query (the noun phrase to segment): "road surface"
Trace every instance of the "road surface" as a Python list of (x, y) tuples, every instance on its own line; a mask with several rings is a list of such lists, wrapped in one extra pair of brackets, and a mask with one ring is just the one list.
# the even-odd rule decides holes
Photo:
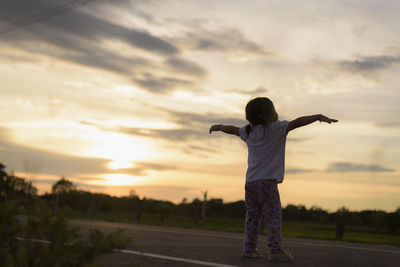
[(319, 266), (348, 266), (355, 267), (359, 266), (400, 267), (400, 247), (342, 242), (292, 238), (283, 238), (283, 247), (294, 255), (294, 261), (289, 263), (272, 263), (267, 261), (266, 235), (259, 238), (259, 249), (264, 256), (260, 259), (240, 259), (243, 241), (243, 234), (213, 231), (133, 224), (127, 224), (96, 221), (72, 220), (70, 224), (80, 227), (84, 232), (92, 228), (97, 228), (106, 233), (113, 231), (119, 228), (124, 229), (124, 234), (131, 238), (131, 243), (124, 251), (116, 252), (103, 256), (96, 261), (103, 266), (213, 266), (217, 267), (240, 266)]

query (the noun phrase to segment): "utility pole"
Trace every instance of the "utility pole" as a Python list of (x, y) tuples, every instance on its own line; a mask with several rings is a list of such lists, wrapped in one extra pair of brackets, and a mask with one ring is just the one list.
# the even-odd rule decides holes
[(205, 190), (207, 191), (202, 192), (203, 194), (203, 198), (204, 196), (203, 201), (201, 207), (200, 221), (201, 223), (205, 220), (207, 207), (207, 192), (209, 191)]

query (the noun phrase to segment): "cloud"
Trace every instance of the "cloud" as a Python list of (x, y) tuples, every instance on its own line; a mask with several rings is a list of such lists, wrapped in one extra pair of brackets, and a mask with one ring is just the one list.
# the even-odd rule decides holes
[(380, 122), (375, 124), (376, 127), (389, 128), (400, 128), (400, 122)]
[[(177, 128), (169, 129), (146, 128), (132, 127), (107, 127), (100, 123), (87, 121), (81, 121), (78, 123), (95, 127), (107, 131), (121, 132), (126, 134), (138, 136), (144, 136), (154, 138), (158, 138), (173, 141), (184, 142), (184, 141), (196, 139), (196, 140), (209, 138), (209, 127), (213, 124), (223, 124), (234, 125), (240, 127), (247, 124), (245, 120), (229, 117), (223, 117), (219, 114), (211, 113), (201, 114), (176, 111), (164, 108), (152, 106), (155, 109), (157, 109), (166, 113), (170, 116), (170, 120), (179, 126)], [(223, 136), (221, 135), (216, 135), (216, 137)], [(146, 105), (150, 106), (152, 105), (146, 104)]]
[[(180, 49), (164, 38), (155, 35), (143, 29), (138, 29), (131, 26), (129, 28), (109, 21), (106, 12), (101, 18), (89, 13), (83, 9), (74, 9), (62, 14), (29, 26), (23, 27), (17, 30), (1, 36), (0, 43), (11, 49), (19, 49), (34, 54), (48, 56), (88, 67), (116, 73), (125, 77), (141, 88), (156, 93), (166, 93), (178, 88), (184, 87), (190, 90), (197, 80), (183, 79), (179, 77), (182, 75), (190, 75), (191, 79), (205, 78), (208, 72), (195, 62), (182, 58)], [(33, 15), (57, 6), (52, 0), (39, 0), (32, 4), (21, 3), (17, 1), (3, 1), (0, 5), (0, 23), (8, 24), (22, 18), (28, 18)], [(100, 5), (98, 9), (107, 12), (104, 6), (110, 5), (101, 1), (93, 6)], [(115, 4), (126, 8), (130, 3), (124, 2)], [(126, 46), (122, 49), (115, 49), (121, 44)], [(131, 12), (137, 12), (133, 7)], [(24, 60), (24, 57), (19, 57), (19, 60)], [(113, 44), (107, 46), (105, 42)]]
[[(34, 148), (14, 143), (10, 141), (11, 133), (8, 129), (0, 127), (0, 156), (0, 162), (7, 166), (8, 169), (17, 172), (55, 175), (60, 176), (92, 176), (97, 174), (114, 173), (121, 173), (138, 176), (146, 176), (148, 171), (162, 171), (176, 168), (173, 166), (150, 162), (134, 162), (134, 167), (124, 169), (110, 170), (107, 165), (113, 160), (98, 158), (73, 156)], [(99, 178), (88, 178), (90, 180)]]
[(341, 68), (351, 72), (358, 73), (362, 73), (362, 74), (374, 72), (381, 70), (390, 68), (392, 65), (400, 63), (400, 56), (382, 55), (380, 56), (362, 56), (355, 60), (351, 61), (350, 60), (346, 61), (341, 61), (338, 63)]
[(165, 139), (172, 141), (177, 141), (181, 142), (186, 141), (190, 139), (204, 139), (208, 133), (206, 128), (204, 132), (200, 130), (182, 129), (157, 129), (126, 127), (120, 127), (114, 130), (130, 135), (143, 136)]
[(234, 89), (228, 90), (228, 92), (237, 93), (237, 94), (250, 95), (254, 96), (261, 95), (262, 95), (268, 92), (268, 91), (269, 90), (262, 86), (260, 86), (256, 88), (251, 90), (241, 89)]
[(4, 163), (10, 169), (16, 172), (23, 172), (47, 174), (63, 176), (71, 176), (79, 174), (89, 174), (100, 173), (107, 169), (106, 166), (109, 160), (97, 158), (89, 158), (65, 155), (53, 152), (32, 148), (25, 146), (12, 143), (5, 140), (1, 140), (0, 145), (3, 149), (0, 158), (0, 162)]
[(169, 113), (172, 121), (184, 127), (190, 125), (201, 124), (203, 127), (208, 126), (208, 128), (212, 124), (225, 124), (239, 126), (237, 127), (243, 126), (248, 123), (245, 120), (232, 117), (224, 117), (219, 114), (213, 113), (200, 114), (188, 112), (184, 112), (176, 111), (160, 108), (162, 111)]
[(197, 151), (201, 151), (205, 152), (216, 153), (220, 152), (219, 150), (208, 147), (201, 147), (199, 146), (192, 145), (188, 146), (189, 149)]
[(123, 133), (130, 135), (166, 139), (172, 141), (178, 141), (182, 142), (192, 138), (201, 139), (205, 138), (209, 133), (206, 131), (186, 129), (159, 129), (149, 128), (127, 127), (106, 127), (99, 123), (99, 124), (93, 122), (83, 121), (78, 122), (81, 124), (95, 127), (105, 131), (111, 131)]
[(302, 142), (310, 140), (310, 138), (300, 138), (292, 137), (288, 137), (287, 140), (289, 142)]
[(171, 68), (180, 72), (183, 73), (198, 77), (204, 77), (207, 75), (207, 71), (197, 64), (193, 62), (186, 60), (174, 57), (175, 58), (170, 58), (166, 60), (166, 64), (171, 67)]
[(327, 169), (326, 170), (326, 171), (331, 172), (394, 172), (397, 170), (379, 166), (381, 165), (371, 164), (360, 164), (349, 162), (334, 162), (329, 164)]
[(222, 124), (233, 125), (239, 127), (249, 124), (246, 120), (235, 117), (226, 116), (222, 116), (218, 113), (211, 113), (211, 112), (200, 114), (201, 113), (186, 112), (174, 110), (156, 105), (152, 103), (145, 102), (138, 99), (134, 99), (132, 100), (154, 111), (159, 111), (169, 116), (169, 122), (172, 122), (178, 126), (177, 128), (169, 129), (144, 128), (134, 127), (109, 127), (105, 126), (101, 123), (90, 121), (78, 121), (78, 123), (99, 128), (106, 131), (120, 131), (134, 135), (147, 136), (155, 136), (159, 133), (169, 139), (175, 140), (180, 136), (194, 136), (198, 138), (202, 136), (207, 138), (209, 127), (213, 124)]
[(147, 176), (147, 171), (153, 170), (154, 171), (159, 171), (172, 170), (177, 168), (175, 166), (146, 162), (135, 162), (135, 166), (132, 168), (122, 168), (117, 170), (113, 170), (114, 173), (120, 173), (129, 175), (140, 176)]
[(195, 24), (186, 32), (183, 37), (175, 38), (171, 38), (172, 42), (185, 49), (192, 50), (231, 53), (249, 55), (267, 55), (272, 54), (267, 52), (258, 44), (250, 40), (239, 30), (234, 28), (226, 27), (215, 30), (208, 30), (203, 27), (197, 19), (194, 23), (187, 22), (187, 25)]
[[(167, 55), (175, 54), (179, 52), (177, 48), (168, 42), (145, 31), (125, 28), (76, 9), (63, 14), (41, 22), (30, 27), (35, 27), (35, 31), (30, 31), (29, 26), (21, 29), (22, 34), (9, 34), (4, 36), (17, 40), (12, 37), (17, 37), (19, 42), (25, 42), (30, 41), (29, 38), (22, 38), (20, 37), (29, 37), (37, 40), (44, 37), (49, 42), (53, 42), (59, 45), (56, 37), (62, 35), (71, 37), (70, 41), (75, 40), (75, 41), (88, 40), (99, 41), (104, 38), (119, 39), (135, 47), (154, 52)], [(35, 5), (23, 4), (16, 1), (7, 1), (1, 4), (0, 15), (0, 20), (6, 24), (15, 22), (16, 18), (27, 18), (42, 11), (55, 7), (54, 1), (48, 0), (35, 1)], [(67, 48), (71, 47), (72, 42), (66, 42)], [(26, 36), (26, 32), (31, 34)]]
[(308, 169), (294, 168), (286, 168), (285, 171), (285, 173), (290, 174), (304, 173), (307, 172), (312, 172), (316, 171), (312, 169)]
[(135, 83), (144, 88), (156, 93), (161, 93), (168, 92), (178, 87), (186, 87), (193, 86), (194, 82), (187, 80), (179, 79), (168, 77), (157, 77), (150, 73), (144, 73), (143, 77), (133, 79)]

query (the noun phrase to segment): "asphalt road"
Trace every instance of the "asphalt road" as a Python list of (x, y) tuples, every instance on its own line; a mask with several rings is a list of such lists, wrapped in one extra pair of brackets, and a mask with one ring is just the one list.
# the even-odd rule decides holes
[(198, 230), (134, 224), (126, 224), (95, 221), (71, 220), (72, 225), (80, 227), (84, 232), (91, 228), (97, 228), (106, 233), (122, 228), (125, 234), (131, 238), (131, 243), (123, 252), (114, 252), (100, 258), (96, 261), (104, 266), (214, 266), (218, 267), (239, 266), (341, 266), (349, 266), (354, 267), (359, 266), (400, 267), (400, 248), (386, 245), (377, 245), (292, 238), (283, 238), (283, 247), (292, 253), (295, 261), (288, 263), (272, 263), (267, 261), (266, 236), (260, 236), (258, 248), (265, 257), (258, 259), (244, 259), (240, 258), (243, 242), (243, 234), (214, 231)]

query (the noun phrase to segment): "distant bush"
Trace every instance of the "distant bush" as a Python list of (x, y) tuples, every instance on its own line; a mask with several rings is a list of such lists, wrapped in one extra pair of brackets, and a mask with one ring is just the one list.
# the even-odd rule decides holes
[(129, 239), (123, 235), (121, 229), (106, 235), (96, 229), (91, 231), (86, 239), (79, 236), (78, 228), (73, 228), (69, 226), (67, 220), (60, 214), (56, 216), (52, 216), (45, 204), (40, 205), (36, 204), (30, 212), (26, 213), (26, 222), (16, 219), (17, 209), (16, 205), (11, 202), (2, 202), (0, 205), (0, 266), (82, 266), (93, 261), (98, 256), (116, 249), (122, 249), (129, 243)]
[[(21, 178), (6, 174), (4, 170), (4, 165), (0, 164), (0, 266), (82, 266), (93, 261), (98, 256), (116, 249), (122, 249), (130, 242), (128, 238), (124, 236), (121, 229), (106, 235), (96, 229), (91, 231), (87, 238), (82, 238), (79, 234), (78, 228), (73, 228), (69, 226), (67, 221), (63, 215), (62, 209), (55, 215), (48, 202), (35, 196), (37, 191), (32, 185)], [(74, 192), (74, 189), (68, 192), (62, 191), (63, 194)]]

